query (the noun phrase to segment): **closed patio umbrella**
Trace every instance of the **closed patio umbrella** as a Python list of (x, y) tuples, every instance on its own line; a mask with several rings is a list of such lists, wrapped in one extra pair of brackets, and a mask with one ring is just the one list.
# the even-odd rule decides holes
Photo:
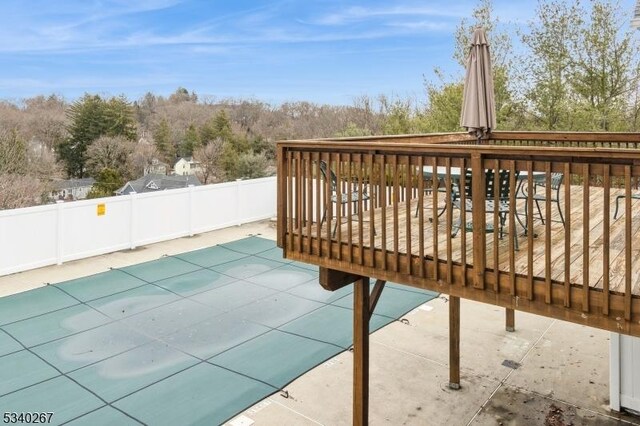
[(467, 61), (466, 74), (464, 85), (462, 111), (460, 125), (477, 136), (478, 141), (496, 126), (496, 119), (494, 93), (493, 79), (489, 49), (485, 29), (479, 28), (474, 31)]

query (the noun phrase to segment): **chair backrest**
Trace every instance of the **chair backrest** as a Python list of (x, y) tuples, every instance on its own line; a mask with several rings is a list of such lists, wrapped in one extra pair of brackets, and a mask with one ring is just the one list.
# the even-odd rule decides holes
[[(499, 173), (498, 185), (499, 185), (497, 189), (498, 193), (498, 197), (503, 200), (508, 199), (511, 191), (510, 182), (511, 173), (510, 170), (500, 170)], [(487, 198), (493, 198), (495, 193), (496, 188), (494, 187), (493, 170), (490, 179), (487, 173), (487, 189), (486, 194)], [(516, 169), (515, 174), (516, 181), (518, 177), (520, 172)], [(489, 184), (489, 178), (491, 181)]]
[[(337, 178), (335, 174), (332, 170), (329, 169), (330, 175), (331, 189), (332, 191), (336, 191), (337, 185)], [(324, 180), (326, 181), (327, 179), (327, 163), (323, 160), (322, 159), (319, 163), (321, 172)]]
[[(510, 170), (499, 170), (498, 189), (497, 187), (499, 199), (508, 199), (510, 192)], [(485, 172), (485, 199), (494, 199), (496, 190), (494, 177), (495, 173), (495, 169), (487, 169)], [(468, 198), (472, 198), (472, 173), (471, 169), (465, 169), (465, 179), (464, 186), (465, 194)], [(516, 180), (520, 171), (516, 171)]]
[(564, 174), (560, 173), (552, 173), (551, 176), (551, 189), (554, 190), (558, 190), (562, 184)]

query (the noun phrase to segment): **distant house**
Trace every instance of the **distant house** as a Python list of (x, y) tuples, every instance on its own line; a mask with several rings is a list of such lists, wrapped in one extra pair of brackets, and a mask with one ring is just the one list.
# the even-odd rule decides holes
[(144, 175), (153, 174), (167, 175), (169, 169), (169, 165), (155, 158), (154, 157), (149, 165), (145, 166), (144, 171)]
[(80, 179), (59, 180), (51, 182), (53, 188), (49, 195), (51, 200), (67, 200), (69, 201), (85, 199), (88, 193), (91, 189), (95, 181), (93, 178), (84, 178)]
[(174, 166), (174, 174), (181, 176), (194, 175), (201, 171), (200, 164), (199, 162), (193, 159), (193, 157), (182, 157), (178, 159)]
[(185, 188), (189, 186), (199, 186), (202, 184), (195, 175), (179, 176), (169, 176), (158, 174), (149, 174), (147, 175), (135, 180), (127, 182), (123, 187), (116, 191), (116, 195), (126, 195), (132, 193), (141, 193), (161, 191), (171, 189)]
[(638, 0), (636, 4), (634, 15), (632, 20), (631, 23), (632, 28), (640, 29), (640, 0)]

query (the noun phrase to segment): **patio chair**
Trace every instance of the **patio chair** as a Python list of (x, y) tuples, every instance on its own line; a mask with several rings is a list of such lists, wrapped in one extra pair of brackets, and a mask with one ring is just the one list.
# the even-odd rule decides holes
[[(369, 200), (370, 198), (365, 189), (361, 194), (356, 184), (351, 187), (351, 197), (349, 200), (349, 194), (347, 190), (342, 191), (340, 199), (338, 199), (337, 190), (337, 178), (333, 170), (329, 169), (329, 171), (325, 161), (321, 160), (320, 163), (320, 169), (324, 180), (328, 181), (327, 170), (329, 173), (329, 177), (331, 189), (331, 202), (336, 205), (340, 204), (340, 208), (349, 203), (353, 203), (352, 213), (357, 214), (358, 203), (360, 200), (365, 201)], [(321, 220), (320, 225), (326, 220), (327, 209), (325, 205), (325, 209)], [(338, 224), (336, 220), (332, 233), (332, 237), (335, 236)], [(375, 233), (375, 227), (374, 229), (374, 235)]]
[[(534, 183), (534, 193), (532, 198), (535, 203), (542, 225), (546, 222), (543, 217), (539, 203), (542, 202), (552, 202), (556, 203), (561, 223), (565, 226), (565, 222), (560, 203), (560, 190), (563, 180), (563, 173), (551, 173), (551, 182), (550, 186), (551, 190), (551, 198), (547, 199), (546, 197), (546, 193), (542, 194), (536, 194), (537, 187), (546, 188), (546, 180), (539, 180)], [(528, 212), (525, 202), (525, 213)], [(528, 198), (526, 198), (527, 202)]]
[[(430, 178), (424, 181), (424, 195), (431, 195), (433, 191), (433, 182)], [(438, 179), (438, 185), (436, 190), (441, 193), (446, 194), (446, 188), (443, 179)], [(447, 208), (447, 204), (445, 204), (440, 210), (437, 215), (438, 218), (442, 216), (445, 212)], [(418, 216), (420, 206), (417, 202), (414, 217), (418, 217)], [(453, 187), (451, 193), (451, 197), (455, 199), (456, 193)], [(427, 220), (432, 221), (434, 220), (431, 217)], [(423, 206), (424, 210), (425, 209), (429, 208)]]
[[(499, 218), (499, 238), (502, 239), (504, 234), (504, 226), (510, 210), (510, 170), (499, 170), (499, 185), (496, 190), (494, 183), (494, 176), (495, 172), (492, 168), (485, 171), (485, 214), (494, 214), (495, 209), (497, 209)], [(458, 197), (452, 201), (453, 207), (462, 210), (463, 207), (466, 212), (472, 213), (472, 199), (473, 195), (472, 190), (472, 174), (471, 169), (465, 169), (465, 183), (464, 188), (459, 188), (458, 193), (465, 190), (465, 206), (462, 205), (462, 200)], [(462, 225), (460, 217), (455, 227), (452, 237), (456, 236)], [(492, 233), (495, 225), (487, 222), (485, 229), (485, 233)], [(472, 230), (471, 222), (467, 222), (464, 226), (468, 231)], [(518, 244), (517, 233), (514, 233), (515, 248), (518, 250)], [(495, 191), (498, 191), (499, 200), (497, 207), (495, 204)], [(520, 171), (516, 171), (516, 181)]]
[[(619, 195), (617, 196), (616, 197), (616, 206), (613, 218), (616, 219), (618, 214), (619, 206), (619, 200), (623, 198), (626, 198), (626, 195)], [(633, 193), (630, 198), (633, 199), (640, 199), (640, 193)]]

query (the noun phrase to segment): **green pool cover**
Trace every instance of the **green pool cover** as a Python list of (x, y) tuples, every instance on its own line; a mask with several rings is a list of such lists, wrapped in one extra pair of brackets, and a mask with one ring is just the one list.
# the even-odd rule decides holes
[[(51, 424), (121, 425), (142, 423), (151, 425), (216, 424), (223, 423), (265, 397), (276, 392), (307, 371), (348, 348), (352, 343), (352, 285), (331, 293), (319, 287), (317, 267), (285, 260), (273, 241), (257, 237), (249, 238), (44, 287), (0, 299), (0, 411), (12, 413), (51, 413)], [(435, 293), (389, 284), (383, 292), (371, 321), (372, 331), (391, 323), (409, 311), (435, 297)]]

